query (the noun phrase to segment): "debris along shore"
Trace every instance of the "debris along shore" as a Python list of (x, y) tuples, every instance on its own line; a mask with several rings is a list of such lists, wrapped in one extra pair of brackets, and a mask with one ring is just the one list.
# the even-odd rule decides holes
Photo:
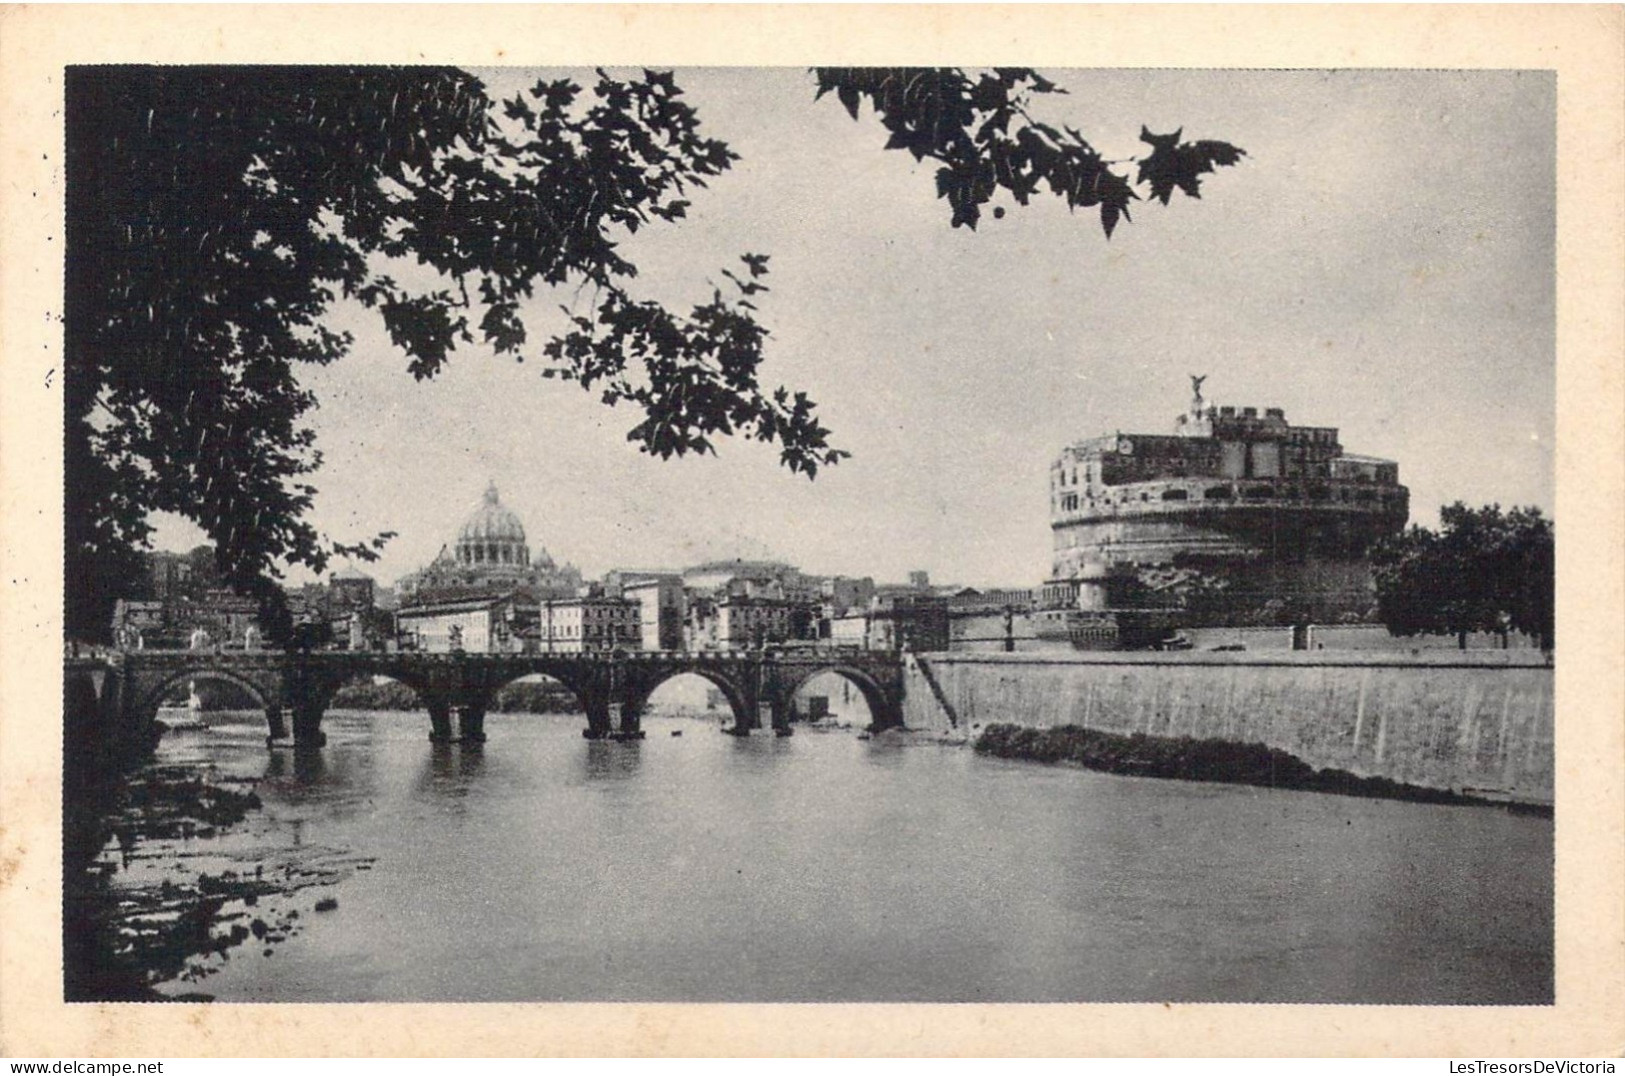
[(1123, 735), (1073, 726), (1042, 728), (1000, 723), (985, 727), (973, 747), (977, 753), (1002, 758), (1054, 763), (1073, 763), (1089, 769), (1121, 775), (1249, 785), (1441, 804), (1492, 804), (1522, 811), (1549, 814), (1550, 808), (1516, 805), (1444, 790), (1402, 783), (1379, 777), (1362, 777), (1339, 769), (1318, 769), (1290, 753), (1258, 743), (1245, 744), (1213, 739), (1171, 738), (1142, 734)]
[(217, 778), (190, 766), (150, 764), (106, 781), (105, 812), (76, 811), (70, 821), (76, 832), (65, 830), (64, 895), (64, 997), (70, 1001), (118, 1001), (209, 1000), (208, 994), (170, 995), (155, 989), (160, 983), (198, 981), (217, 970), (238, 949), (269, 958), (274, 946), (300, 930), (299, 891), (315, 886), (327, 887), (371, 863), (324, 849), (264, 849), (242, 827), (263, 806), (249, 779)]

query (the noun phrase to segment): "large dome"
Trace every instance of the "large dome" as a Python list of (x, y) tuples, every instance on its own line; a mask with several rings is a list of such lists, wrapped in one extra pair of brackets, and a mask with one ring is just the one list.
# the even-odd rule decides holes
[(498, 492), (493, 481), (485, 492), (482, 503), (460, 529), (456, 543), (456, 560), (464, 564), (528, 565), (529, 557), (524, 526), (515, 514), (500, 503)]
[(458, 542), (492, 540), (525, 542), (526, 534), (522, 523), (518, 516), (500, 503), (497, 489), (492, 482), (485, 492), (482, 503), (463, 525), (458, 535)]

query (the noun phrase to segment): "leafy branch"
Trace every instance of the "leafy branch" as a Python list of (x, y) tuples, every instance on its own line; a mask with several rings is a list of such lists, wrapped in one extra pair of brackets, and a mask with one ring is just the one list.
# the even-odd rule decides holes
[[(833, 92), (854, 121), (859, 118), (861, 103), (867, 99), (889, 136), (884, 148), (908, 151), (918, 162), (929, 158), (940, 163), (935, 175), (937, 197), (948, 200), (952, 226), (976, 229), (985, 207), (1001, 189), (1022, 207), (1045, 190), (1064, 201), (1069, 210), (1099, 208), (1101, 227), (1109, 240), (1120, 220), (1130, 220), (1130, 204), (1140, 198), (1133, 185), (1148, 185), (1151, 197), (1166, 205), (1174, 188), (1199, 198), (1200, 177), (1219, 167), (1237, 164), (1245, 151), (1227, 143), (1214, 141), (1180, 142), (1182, 131), (1156, 136), (1142, 126), (1141, 139), (1153, 148), (1145, 157), (1109, 162), (1074, 128), (1035, 121), (1028, 109), (1035, 95), (1065, 94), (1065, 89), (1026, 68), (996, 68), (973, 77), (959, 68), (817, 68), (817, 97)], [(1140, 164), (1134, 184), (1113, 166), (1125, 163)], [(994, 217), (1004, 216), (1003, 206), (994, 206)]]

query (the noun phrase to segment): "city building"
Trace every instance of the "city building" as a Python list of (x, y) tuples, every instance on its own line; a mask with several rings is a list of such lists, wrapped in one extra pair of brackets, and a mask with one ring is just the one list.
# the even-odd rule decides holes
[(689, 592), (684, 630), (684, 645), (691, 650), (744, 650), (792, 642), (817, 642), (820, 607), (813, 601), (727, 595), (719, 597)]
[(1034, 591), (1029, 588), (1004, 588), (980, 590), (968, 587), (959, 590), (947, 598), (951, 615), (959, 616), (1009, 612), (1021, 614), (1029, 613), (1037, 606)]
[(639, 606), (639, 649), (652, 651), (682, 650), (686, 603), (681, 574), (671, 573), (643, 577), (621, 583), (619, 596)]
[(525, 528), (518, 516), (502, 504), (493, 481), (456, 536), (429, 565), (400, 579), (397, 585), (401, 607), (516, 592), (533, 600), (572, 597), (581, 585), (580, 573), (569, 564), (558, 566), (543, 548), (531, 549)]
[(685, 593), (685, 607), (683, 649), (692, 651), (719, 649), (717, 613), (718, 600), (707, 592), (688, 589)]
[(398, 644), (403, 648), (432, 653), (462, 652), (477, 653), (520, 653), (534, 648), (536, 608), (515, 590), (502, 595), (483, 595), (404, 607), (394, 612)]
[(905, 591), (883, 592), (874, 599), (869, 613), (866, 645), (868, 649), (922, 652), (940, 652), (950, 649), (950, 612), (948, 598), (911, 587)]
[[(881, 650), (940, 651), (949, 649), (952, 594), (976, 593), (952, 587), (932, 588), (927, 571), (910, 571), (908, 584), (874, 584), (872, 580), (834, 580), (825, 587), (824, 619), (819, 629), (821, 637), (833, 646)], [(835, 600), (842, 583), (859, 583), (847, 592), (852, 598), (865, 597), (864, 603), (843, 604)]]
[(194, 601), (165, 602), (165, 608), (174, 635), (186, 632), (189, 646), (197, 639), (205, 645), (229, 649), (254, 648), (262, 638), (258, 617), (258, 605), (254, 599), (240, 596), (225, 588), (211, 588)]
[(375, 581), (352, 565), (347, 566), (331, 575), (329, 583), (330, 609), (337, 610), (373, 609), (375, 605)]
[(610, 569), (604, 576), (601, 585), (605, 593), (620, 596), (626, 586), (651, 580), (667, 580), (675, 582), (680, 588), (683, 583), (683, 573), (678, 570), (662, 568), (622, 568)]
[(729, 596), (716, 605), (716, 644), (723, 649), (759, 649), (768, 645), (793, 641), (816, 640), (818, 607), (805, 600)]
[(818, 602), (822, 597), (823, 580), (803, 573), (793, 566), (783, 562), (734, 559), (708, 562), (686, 569), (683, 573), (683, 586), (691, 593), (708, 594), (720, 598), (725, 596)]
[(239, 597), (221, 585), (212, 545), (202, 544), (184, 553), (156, 551), (145, 554), (147, 577), (144, 593), (130, 596), (122, 611), (115, 605), (113, 636), (124, 648), (186, 648), (196, 640), (214, 646), (240, 648), (258, 638), (257, 607), (253, 600)]
[(855, 578), (835, 575), (824, 580), (821, 589), (824, 607), (824, 618), (830, 620), (846, 617), (855, 611), (860, 613), (867, 610), (875, 595), (876, 589), (874, 581), (871, 577)]
[(572, 598), (543, 600), (540, 605), (538, 629), (539, 646), (544, 651), (569, 653), (640, 649), (642, 640), (641, 607), (639, 603), (622, 598), (599, 594)]
[(849, 612), (829, 619), (827, 641), (831, 646), (864, 649), (868, 648), (870, 619), (866, 611), (862, 612)]
[(164, 601), (150, 601), (118, 599), (115, 603), (112, 621), (112, 638), (120, 649), (132, 650), (161, 645), (163, 633), (166, 626), (165, 605)]
[(1374, 542), (1404, 528), (1409, 500), (1395, 462), (1345, 453), (1335, 427), (1290, 426), (1282, 410), (1209, 406), (1200, 394), (1201, 378), (1192, 378), (1196, 391), (1189, 411), (1177, 418), (1172, 435), (1114, 434), (1068, 445), (1050, 468), (1054, 568), (1038, 602), (1045, 609), (1067, 601), (1079, 609), (1153, 608), (1173, 612), (1186, 623), (1358, 620), (1371, 614), (1375, 597), (1366, 553)]
[(209, 590), (219, 588), (220, 582), (214, 559), (214, 548), (204, 543), (185, 553), (156, 551), (145, 554), (148, 576), (148, 597), (154, 600), (168, 602), (181, 599), (198, 600)]

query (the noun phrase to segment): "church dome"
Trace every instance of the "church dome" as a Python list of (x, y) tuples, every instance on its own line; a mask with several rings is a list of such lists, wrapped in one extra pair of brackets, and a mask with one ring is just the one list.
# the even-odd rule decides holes
[(524, 527), (518, 516), (500, 503), (498, 492), (493, 482), (487, 487), (481, 505), (465, 522), (458, 535), (458, 541), (471, 541), (502, 540), (523, 542), (526, 537)]
[(456, 541), (456, 560), (464, 564), (528, 565), (529, 559), (524, 526), (517, 515), (501, 504), (494, 482), (487, 487), (481, 504), (462, 526)]

